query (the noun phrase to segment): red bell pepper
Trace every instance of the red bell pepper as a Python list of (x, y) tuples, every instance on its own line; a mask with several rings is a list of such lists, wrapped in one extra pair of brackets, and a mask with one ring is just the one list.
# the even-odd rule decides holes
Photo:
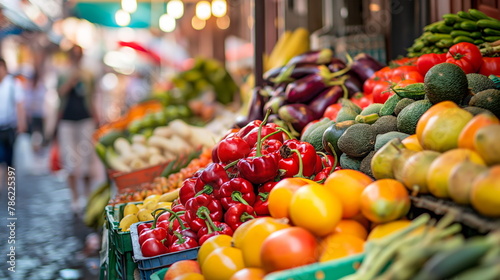
[(141, 248), (142, 255), (145, 257), (152, 257), (168, 253), (169, 249), (160, 241), (155, 238), (148, 238), (142, 243)]
[(186, 208), (186, 218), (188, 222), (191, 229), (196, 232), (206, 225), (205, 220), (216, 221), (221, 221), (223, 217), (222, 208), (221, 203), (213, 198), (206, 194), (201, 194), (188, 200), (185, 206)]
[(484, 57), (482, 58), (483, 62), (479, 70), (479, 74), (483, 74), (483, 75), (487, 76), (491, 75), (500, 76), (500, 57)]
[[(196, 195), (197, 191), (196, 184), (200, 184), (202, 188), (205, 184), (197, 177), (189, 177), (183, 181), (179, 191), (179, 203), (185, 205), (187, 201), (188, 200)], [(199, 185), (198, 188), (200, 187)]]
[(282, 158), (278, 164), (281, 176), (285, 178), (288, 177), (311, 177), (314, 173), (316, 169), (316, 165), (317, 157), (315, 149), (310, 143), (302, 141), (295, 139), (289, 139), (284, 142), (281, 150), (281, 154)]
[(148, 229), (150, 229), (152, 225), (152, 223), (150, 222), (146, 223), (142, 223), (137, 226), (137, 231), (139, 235), (141, 234), (143, 230)]
[(251, 131), (255, 128), (258, 128), (262, 122), (261, 120), (253, 120), (244, 126), (237, 132), (236, 133), (238, 136), (243, 138), (244, 137)]
[(229, 209), (231, 205), (236, 204), (241, 204), (252, 205), (255, 201), (255, 197), (254, 188), (253, 184), (249, 181), (241, 177), (237, 177), (230, 180), (223, 184), (220, 189), (220, 201), (222, 206), (225, 210)]
[(241, 204), (232, 204), (226, 212), (224, 216), (224, 221), (228, 224), (230, 228), (234, 231), (243, 223), (249, 220), (256, 218), (256, 214), (253, 207), (249, 205)]
[(142, 245), (143, 242), (149, 238), (154, 238), (162, 242), (162, 243), (166, 240), (167, 236), (167, 231), (165, 228), (161, 227), (157, 227), (157, 223), (159, 216), (168, 211), (171, 211), (164, 208), (159, 208), (152, 212), (152, 214), (154, 218), (153, 222), (150, 228), (147, 228), (141, 231), (138, 238), (140, 244)]
[(170, 246), (170, 252), (176, 252), (189, 249), (194, 248), (198, 246), (198, 243), (195, 238), (189, 237), (191, 236), (186, 236), (182, 234), (179, 232), (174, 232), (174, 236), (172, 242)]
[(213, 221), (207, 219), (207, 225), (199, 230), (197, 234), (199, 238), (198, 242), (200, 246), (210, 237), (214, 235), (217, 235), (222, 234), (231, 236), (233, 235), (233, 231), (229, 225), (225, 223), (216, 221), (211, 222)]
[(284, 141), (285, 133), (279, 130), (280, 126), (274, 123), (264, 123), (268, 120), (266, 119), (263, 120), (260, 126), (255, 128), (251, 131), (244, 137), (243, 138), (248, 144), (252, 149), (256, 144), (258, 140), (259, 132), (259, 128), (260, 130), (260, 135), (261, 139), (266, 136), (270, 134), (273, 134), (268, 138), (271, 139), (275, 139), (281, 142), (283, 142)]
[[(266, 139), (262, 141), (261, 152), (262, 155), (270, 155), (274, 157), (275, 157), (276, 161), (279, 161), (280, 157), (280, 149), (283, 144), (282, 141), (281, 141), (274, 139)], [(253, 157), (257, 156), (257, 146), (255, 146), (250, 152), (248, 156), (249, 157)]]
[(217, 155), (220, 162), (226, 164), (234, 161), (244, 157), (250, 152), (251, 146), (242, 138), (236, 135), (235, 135), (222, 139), (218, 144), (217, 151)]
[(270, 192), (274, 187), (277, 183), (278, 182), (272, 181), (264, 183), (262, 186), (261, 185), (258, 189), (258, 193), (256, 199), (256, 200), (253, 206), (254, 210), (258, 216), (268, 216), (270, 215), (268, 207), (268, 197)]
[(217, 163), (210, 163), (207, 167), (203, 169), (198, 180), (201, 180), (201, 182), (197, 182), (195, 185), (196, 196), (203, 193), (211, 195), (215, 198), (219, 198), (219, 190), (222, 184), (228, 181), (229, 177), (225, 169), (221, 164)]

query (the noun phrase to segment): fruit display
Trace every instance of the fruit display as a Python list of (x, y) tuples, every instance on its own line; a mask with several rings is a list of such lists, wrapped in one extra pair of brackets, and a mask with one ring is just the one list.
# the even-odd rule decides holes
[(480, 46), (487, 46), (489, 42), (494, 42), (500, 40), (500, 21), (488, 16), (476, 9), (470, 9), (467, 11), (460, 11), (455, 14), (444, 14), (441, 21), (435, 22), (425, 26), (423, 34), (415, 40), (412, 46), (408, 48), (408, 57), (417, 57), (424, 54), (433, 53), (438, 54), (443, 53), (447, 53), (452, 45), (462, 42), (466, 42)]

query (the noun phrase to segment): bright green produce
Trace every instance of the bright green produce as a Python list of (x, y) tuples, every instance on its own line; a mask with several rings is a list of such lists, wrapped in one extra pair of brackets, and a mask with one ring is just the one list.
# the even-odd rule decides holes
[(397, 123), (398, 131), (409, 134), (415, 134), (417, 124), (420, 118), (432, 105), (428, 100), (420, 100), (412, 103), (407, 106), (398, 114), (397, 119)]
[(337, 115), (336, 120), (337, 122), (341, 122), (349, 120), (355, 120), (356, 116), (360, 113), (351, 107), (345, 107), (343, 106), (339, 111)]
[(431, 67), (424, 77), (424, 81), (426, 96), (433, 105), (442, 101), (449, 100), (454, 102), (460, 104), (469, 91), (468, 86), (468, 81), (465, 72), (457, 65), (449, 63), (442, 63)]
[(495, 116), (500, 117), (500, 90), (494, 89), (488, 89), (477, 93), (477, 94), (472, 97), (469, 103), (470, 106), (474, 106), (486, 109), (492, 112)]
[(362, 157), (366, 156), (369, 152), (373, 150), (376, 138), (376, 135), (371, 126), (372, 125), (359, 123), (348, 127), (342, 136), (338, 140), (338, 146), (341, 151), (346, 154), (352, 157)]
[(336, 122), (327, 118), (324, 118), (319, 121), (311, 125), (303, 134), (302, 132), (301, 139), (299, 140), (307, 142), (313, 145), (317, 152), (318, 151), (322, 151), (323, 149), (323, 137), (324, 131), (335, 123)]
[[(341, 122), (337, 122), (333, 124), (324, 131), (322, 139), (323, 149), (331, 154), (337, 154), (339, 157), (342, 153), (338, 146), (338, 140), (346, 130), (349, 127), (355, 124), (356, 122), (352, 120), (349, 120)], [(332, 146), (333, 148), (334, 151), (332, 151)]]

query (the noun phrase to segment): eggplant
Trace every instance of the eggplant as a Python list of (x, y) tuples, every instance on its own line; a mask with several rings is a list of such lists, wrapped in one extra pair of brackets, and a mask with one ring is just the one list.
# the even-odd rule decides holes
[(256, 120), (264, 120), (264, 105), (267, 100), (267, 97), (260, 93), (261, 89), (260, 87), (255, 87), (252, 91), (252, 95), (246, 116), (238, 118), (236, 121), (236, 127), (242, 127), (251, 121)]
[(286, 98), (287, 102), (294, 103), (308, 102), (321, 92), (325, 87), (329, 87), (324, 77), (318, 73), (316, 74), (312, 74), (304, 77), (289, 84), (286, 89)]
[(351, 69), (358, 75), (362, 82), (366, 81), (369, 78), (377, 71), (384, 67), (383, 65), (371, 56), (365, 53), (360, 53), (355, 56), (353, 61), (350, 65)]
[(347, 67), (346, 63), (340, 59), (338, 58), (332, 58), (330, 62), (328, 63), (328, 67), (330, 71), (334, 73), (335, 72), (339, 71)]
[(274, 85), (274, 82), (271, 80), (277, 77), (283, 70), (284, 66), (280, 67), (276, 67), (271, 69), (267, 71), (263, 74), (263, 79), (266, 85)]
[(324, 49), (306, 52), (291, 58), (288, 62), (287, 65), (288, 66), (294, 65), (298, 66), (306, 64), (315, 64), (317, 65), (326, 64), (332, 59), (334, 54), (332, 50), (328, 48), (322, 48)]
[(299, 134), (307, 124), (312, 121), (316, 119), (314, 117), (314, 113), (306, 104), (298, 103), (293, 104), (288, 104), (283, 106), (278, 110), (278, 114), (281, 120), (290, 123)]
[(284, 67), (281, 72), (278, 76), (271, 79), (272, 82), (276, 84), (285, 83), (289, 83), (302, 78), (308, 75), (318, 73), (322, 71), (320, 67), (317, 65), (310, 64), (306, 64), (297, 68), (295, 65), (293, 65), (289, 67)]
[(344, 84), (348, 90), (349, 98), (353, 96), (355, 93), (362, 92), (363, 88), (363, 84), (360, 80), (360, 79), (353, 71), (349, 71), (346, 75), (349, 77), (345, 80), (345, 84)]
[(277, 113), (279, 108), (285, 104), (286, 103), (285, 98), (284, 96), (273, 96), (264, 104), (263, 111), (266, 112), (267, 112), (269, 108), (271, 111), (271, 113)]
[(345, 96), (346, 92), (345, 94), (343, 87), (339, 85), (334, 85), (336, 86), (329, 87), (325, 89), (315, 97), (312, 101), (307, 104), (313, 113), (314, 119), (320, 119), (323, 115), (328, 106), (337, 102), (340, 98)]

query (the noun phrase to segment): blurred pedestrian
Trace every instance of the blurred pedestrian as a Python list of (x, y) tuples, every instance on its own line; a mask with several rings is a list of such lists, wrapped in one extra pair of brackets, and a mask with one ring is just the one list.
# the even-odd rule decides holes
[(27, 116), (28, 132), (30, 135), (31, 143), (36, 160), (41, 157), (41, 150), (47, 143), (45, 133), (45, 109), (44, 111), (47, 88), (42, 78), (39, 70), (35, 68), (32, 74), (26, 83), (25, 90), (26, 99), (25, 104), (26, 112)]
[(2, 177), (2, 186), (5, 181), (7, 167), (13, 167), (13, 163), (14, 145), (17, 135), (26, 131), (26, 119), (24, 107), (24, 92), (20, 81), (14, 76), (9, 73), (6, 62), (3, 58), (0, 58), (0, 164), (4, 164), (7, 166), (2, 166), (2, 172), (0, 173)]
[[(93, 75), (82, 68), (83, 49), (79, 46), (75, 45), (68, 51), (69, 69), (64, 69), (58, 80), (58, 91), (61, 101), (60, 114), (60, 118), (57, 130), (57, 138), (62, 162), (62, 166), (68, 177), (68, 184), (70, 188), (72, 197), (72, 202), (71, 207), (75, 214), (79, 214), (91, 191), (91, 185), (93, 181), (93, 170), (92, 166), (95, 154), (91, 137), (98, 123), (93, 101), (95, 88)], [(83, 192), (79, 191), (79, 184), (83, 184)]]

